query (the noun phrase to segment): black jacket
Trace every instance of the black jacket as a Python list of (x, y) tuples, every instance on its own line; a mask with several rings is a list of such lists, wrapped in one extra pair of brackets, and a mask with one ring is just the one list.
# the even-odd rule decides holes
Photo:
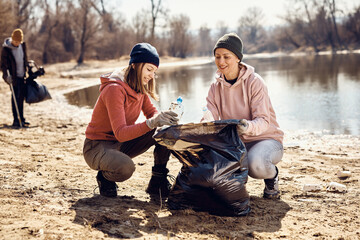
[[(3, 73), (3, 78), (4, 80), (8, 77), (7, 70), (11, 71), (10, 72), (11, 76), (16, 76), (16, 64), (14, 56), (13, 56), (11, 48), (8, 47), (3, 45), (2, 51), (1, 54), (1, 69)], [(24, 66), (25, 74), (27, 71), (27, 67), (28, 63), (27, 56), (26, 45), (24, 41), (23, 43), (21, 43), (23, 49), (24, 55)]]

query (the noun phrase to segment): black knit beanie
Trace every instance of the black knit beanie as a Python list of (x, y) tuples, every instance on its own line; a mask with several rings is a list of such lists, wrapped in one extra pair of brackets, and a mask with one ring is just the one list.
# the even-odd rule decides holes
[(160, 59), (159, 61), (159, 56), (156, 49), (151, 45), (148, 43), (137, 43), (133, 48), (130, 54), (130, 58), (129, 65), (133, 63), (149, 63), (153, 64), (158, 67), (159, 65)]
[(223, 48), (227, 49), (235, 54), (240, 60), (241, 61), (243, 57), (243, 45), (242, 41), (239, 36), (235, 33), (228, 33), (221, 37), (217, 42), (213, 50), (214, 56), (215, 54), (215, 50), (218, 48)]

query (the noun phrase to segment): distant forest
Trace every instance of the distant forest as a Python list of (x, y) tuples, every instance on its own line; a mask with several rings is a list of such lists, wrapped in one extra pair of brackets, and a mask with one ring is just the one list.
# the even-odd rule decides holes
[(217, 24), (216, 28), (211, 28), (204, 26), (195, 31), (190, 31), (191, 20), (186, 14), (170, 15), (168, 10), (164, 6), (165, 0), (150, 0), (148, 10), (139, 5), (139, 11), (133, 19), (124, 19), (121, 14), (122, 9), (111, 9), (106, 4), (107, 0), (0, 0), (0, 35), (1, 41), (10, 36), (14, 28), (23, 29), (28, 49), (28, 55), (40, 64), (63, 62), (75, 60), (80, 64), (86, 60), (95, 59), (100, 60), (117, 59), (124, 55), (128, 55), (133, 45), (138, 42), (149, 42), (157, 48), (160, 55), (184, 58), (192, 56), (211, 56), (213, 46), (219, 37), (228, 32), (235, 32), (244, 40), (244, 53), (249, 54), (262, 52), (291, 51), (309, 51), (313, 52), (326, 51), (351, 50), (360, 48), (360, 4), (350, 12), (346, 12), (338, 7), (335, 0), (292, 0), (291, 8), (282, 16), (284, 24), (270, 28), (264, 28), (264, 14), (261, 8), (249, 8), (244, 15), (239, 15), (237, 29), (231, 29), (222, 21)]

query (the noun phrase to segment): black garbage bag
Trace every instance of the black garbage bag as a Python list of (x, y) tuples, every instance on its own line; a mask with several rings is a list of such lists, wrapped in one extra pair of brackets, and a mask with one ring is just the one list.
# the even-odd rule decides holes
[(250, 201), (249, 196), (246, 190), (246, 184), (248, 177), (248, 169), (247, 154), (245, 146), (240, 139), (237, 133), (236, 127), (240, 120), (222, 120), (213, 122), (201, 123), (194, 123), (172, 126), (159, 131), (154, 135), (154, 139), (160, 144), (171, 150), (173, 154), (183, 165), (169, 194), (167, 204), (169, 209), (174, 210), (185, 209), (190, 208), (196, 211), (205, 211), (215, 215), (226, 216), (242, 216), (250, 213)]
[(51, 99), (51, 96), (46, 86), (34, 80), (27, 80), (26, 85), (26, 96), (25, 101), (30, 104), (32, 103), (36, 103), (47, 100), (47, 99)]

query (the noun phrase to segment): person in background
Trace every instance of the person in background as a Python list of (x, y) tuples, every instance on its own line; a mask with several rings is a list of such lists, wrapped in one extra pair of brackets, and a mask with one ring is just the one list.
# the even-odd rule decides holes
[(243, 56), (243, 43), (239, 36), (235, 33), (228, 33), (221, 37), (217, 42), (213, 50), (215, 58), (215, 63), (217, 67), (216, 80), (210, 87), (207, 98), (207, 107), (215, 120), (235, 119), (239, 119), (240, 123), (237, 128), (238, 134), (245, 145), (248, 153), (249, 176), (258, 179), (264, 179), (265, 185), (263, 196), (265, 198), (280, 198), (279, 183), (279, 171), (276, 165), (282, 159), (283, 153), (283, 132), (279, 127), (276, 118), (275, 112), (271, 103), (265, 83), (259, 74), (256, 73), (253, 67), (242, 62)]
[[(23, 32), (20, 28), (13, 30), (12, 37), (6, 38), (2, 46), (1, 59), (1, 69), (3, 73), (3, 78), (6, 83), (13, 86), (14, 91), (15, 95), (16, 103), (14, 101), (13, 96), (11, 99), (13, 118), (13, 122), (12, 126), (16, 128), (21, 126), (20, 125), (19, 117), (21, 121), (22, 126), (26, 127), (30, 125), (25, 119), (23, 114), (24, 100), (26, 96), (26, 92), (25, 77), (28, 64), (26, 45), (23, 41)], [(18, 116), (15, 104), (17, 104), (19, 113), (20, 116)]]
[[(138, 43), (131, 49), (129, 66), (125, 69), (107, 74), (101, 76), (100, 94), (94, 108), (91, 120), (86, 129), (86, 137), (83, 148), (83, 153), (86, 163), (93, 169), (98, 171), (96, 178), (100, 191), (100, 195), (107, 197), (117, 197), (117, 186), (115, 182), (122, 182), (130, 178), (135, 170), (135, 165), (132, 158), (143, 153), (154, 145), (154, 165), (152, 169), (152, 176), (146, 190), (148, 194), (166, 197), (170, 191), (171, 185), (167, 179), (168, 170), (166, 166), (170, 156), (170, 150), (156, 143), (152, 137), (157, 127), (176, 124), (178, 121), (177, 114), (171, 111), (158, 112), (151, 102), (149, 97), (158, 100), (155, 90), (155, 73), (159, 66), (159, 56), (156, 49), (148, 43)], [(136, 123), (141, 111), (142, 111), (147, 121)]]

